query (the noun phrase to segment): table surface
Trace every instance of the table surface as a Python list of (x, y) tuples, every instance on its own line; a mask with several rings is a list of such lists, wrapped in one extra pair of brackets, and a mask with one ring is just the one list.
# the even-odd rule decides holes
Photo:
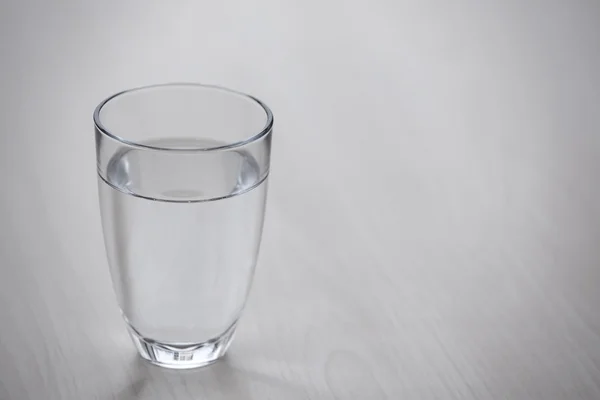
[[(600, 399), (600, 134), (600, 3), (596, 1), (368, 1), (142, 2), (88, 2), (8, 1), (0, 4), (0, 128), (0, 374), (0, 400), (49, 399), (480, 399)], [(226, 358), (211, 367), (178, 373), (142, 363), (128, 337), (112, 292), (99, 220), (91, 114), (99, 100), (123, 88), (168, 81), (200, 81), (224, 85), (255, 94), (273, 108), (276, 118), (268, 210), (255, 284), (233, 346)]]

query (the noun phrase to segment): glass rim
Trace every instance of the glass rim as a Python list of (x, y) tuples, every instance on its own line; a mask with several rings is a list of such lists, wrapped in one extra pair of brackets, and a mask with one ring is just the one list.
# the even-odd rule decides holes
[[(267, 135), (271, 132), (274, 120), (272, 112), (268, 106), (258, 99), (248, 94), (217, 85), (188, 82), (173, 82), (148, 85), (127, 89), (113, 94), (101, 101), (94, 111), (93, 118), (96, 129), (104, 135), (109, 137), (130, 147), (150, 150), (180, 152), (203, 152), (225, 150), (242, 147), (257, 141)], [(267, 117), (266, 123), (262, 130), (242, 140), (218, 146), (204, 147), (175, 148), (156, 146), (145, 144), (130, 140), (110, 132), (102, 123), (100, 116), (101, 109), (112, 100), (120, 96), (131, 93), (148, 89), (160, 88), (163, 87), (192, 87), (215, 90), (242, 97), (252, 101), (264, 111)]]

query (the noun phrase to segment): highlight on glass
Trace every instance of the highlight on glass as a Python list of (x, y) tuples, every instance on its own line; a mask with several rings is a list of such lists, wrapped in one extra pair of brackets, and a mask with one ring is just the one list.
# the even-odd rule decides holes
[(100, 206), (105, 245), (114, 289), (128, 329), (140, 355), (154, 364), (171, 368), (192, 368), (209, 364), (223, 356), (230, 345), (249, 292), (260, 245), (268, 183), (273, 116), (268, 107), (254, 97), (216, 86), (177, 83), (151, 86), (127, 90), (109, 97), (96, 108), (94, 115)]

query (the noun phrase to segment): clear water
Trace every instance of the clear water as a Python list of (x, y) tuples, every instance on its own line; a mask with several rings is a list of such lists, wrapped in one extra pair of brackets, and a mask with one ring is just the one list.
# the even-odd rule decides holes
[[(99, 188), (105, 240), (113, 281), (120, 306), (127, 321), (143, 337), (165, 343), (184, 344), (200, 343), (219, 336), (236, 322), (247, 297), (259, 247), (266, 194), (266, 179), (260, 176), (257, 162), (246, 153), (233, 151), (198, 154), (165, 153), (130, 149), (114, 156), (109, 163), (106, 180), (99, 177)], [(196, 140), (189, 145), (198, 146)]]

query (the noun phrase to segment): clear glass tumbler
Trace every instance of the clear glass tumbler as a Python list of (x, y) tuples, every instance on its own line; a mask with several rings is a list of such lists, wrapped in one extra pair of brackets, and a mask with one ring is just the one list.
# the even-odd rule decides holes
[(220, 87), (195, 84), (166, 84), (128, 90), (109, 97), (97, 107), (94, 114), (100, 205), (105, 243), (114, 288), (125, 320), (140, 355), (154, 364), (172, 368), (191, 368), (209, 364), (224, 355), (231, 341), (250, 289), (261, 239), (269, 170), (273, 116), (268, 107), (253, 97)]

